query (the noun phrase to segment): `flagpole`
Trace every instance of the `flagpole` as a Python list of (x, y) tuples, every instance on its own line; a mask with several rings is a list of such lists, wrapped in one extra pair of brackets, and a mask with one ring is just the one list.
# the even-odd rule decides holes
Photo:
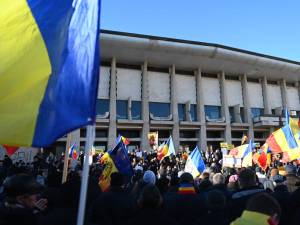
[(70, 144), (71, 146), (72, 133), (68, 133), (67, 138), (66, 146), (65, 150), (64, 159), (64, 165), (63, 170), (62, 183), (65, 183), (67, 179), (68, 168), (69, 152)]
[(86, 142), (84, 156), (84, 160), (83, 167), (81, 184), (80, 199), (78, 212), (77, 217), (77, 225), (83, 225), (84, 223), (85, 208), (86, 202), (86, 197), (88, 185), (89, 169), (89, 153), (92, 147), (94, 140), (94, 134), (95, 136), (94, 130), (94, 126), (92, 125), (88, 125), (90, 126), (87, 126)]

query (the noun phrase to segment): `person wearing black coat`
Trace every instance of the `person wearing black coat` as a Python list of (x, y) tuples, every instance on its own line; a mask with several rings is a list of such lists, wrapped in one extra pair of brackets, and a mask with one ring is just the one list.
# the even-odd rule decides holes
[(239, 185), (240, 189), (237, 192), (233, 193), (229, 202), (227, 209), (227, 213), (228, 213), (230, 217), (230, 221), (232, 221), (241, 216), (246, 207), (247, 201), (253, 196), (260, 193), (265, 192), (265, 190), (260, 188), (256, 185), (256, 175), (254, 171), (250, 169), (245, 169), (240, 172), (238, 180)]
[(40, 214), (40, 211), (45, 210), (47, 202), (46, 199), (41, 199), (39, 198), (42, 188), (36, 181), (33, 176), (25, 174), (18, 174), (10, 177), (5, 180), (4, 184), (4, 188), (5, 198), (4, 202), (0, 204), (0, 225), (16, 225), (20, 224), (25, 225), (37, 225)]
[(124, 176), (120, 173), (116, 172), (111, 174), (111, 181), (109, 191), (101, 194), (95, 201), (92, 207), (91, 212), (91, 221), (93, 224), (110, 225), (123, 225), (133, 216), (135, 211), (135, 207), (133, 199), (127, 191), (123, 188), (124, 182)]
[(226, 197), (222, 191), (218, 190), (212, 190), (207, 193), (206, 198), (207, 211), (205, 215), (198, 220), (198, 224), (205, 225), (229, 225), (229, 220), (228, 216), (225, 212), (226, 201)]
[(132, 219), (128, 221), (127, 225), (142, 225), (140, 224), (147, 225), (165, 225), (169, 224), (172, 225), (176, 225), (176, 221), (172, 218), (165, 214), (162, 206), (163, 204), (163, 199), (157, 187), (151, 184), (148, 184), (142, 189), (141, 193), (138, 198), (137, 203), (137, 207), (138, 207), (137, 211), (135, 215)]
[(169, 218), (173, 218), (179, 224), (188, 224), (190, 225), (197, 224), (197, 220), (206, 213), (205, 199), (203, 195), (197, 193), (194, 184), (193, 176), (189, 173), (183, 173), (180, 178), (178, 190), (177, 192), (169, 192), (164, 195), (164, 207)]

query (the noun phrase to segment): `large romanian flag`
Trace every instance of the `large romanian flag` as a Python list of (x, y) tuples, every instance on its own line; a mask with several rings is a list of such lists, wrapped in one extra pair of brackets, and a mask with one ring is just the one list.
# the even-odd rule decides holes
[(40, 147), (49, 145), (64, 134), (84, 125), (91, 124), (95, 121), (95, 106), (97, 93), (99, 62), (99, 41), (98, 37), (99, 29), (100, 0), (0, 0), (0, 143), (10, 145), (33, 146)]
[(293, 134), (292, 130), (289, 124), (286, 124), (286, 125), (272, 133), (267, 139), (266, 142), (273, 153), (283, 153), (283, 161), (287, 162), (290, 161), (300, 158), (300, 144), (299, 133), (297, 133)]

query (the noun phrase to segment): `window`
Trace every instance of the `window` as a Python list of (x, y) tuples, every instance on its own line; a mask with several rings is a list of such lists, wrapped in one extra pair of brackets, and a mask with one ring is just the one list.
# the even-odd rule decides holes
[(140, 130), (117, 130), (117, 136), (120, 135), (121, 135), (126, 138), (129, 138), (129, 142), (130, 140), (130, 138), (136, 138), (140, 138)]
[(223, 136), (224, 131), (207, 131), (207, 138), (222, 138)]
[(178, 111), (179, 121), (185, 121), (186, 120), (185, 115), (185, 104), (178, 104)]
[(251, 114), (252, 118), (259, 117), (259, 116), (263, 115), (263, 109), (261, 108), (251, 108)]
[(205, 115), (210, 119), (219, 119), (221, 116), (221, 107), (219, 106), (213, 106), (205, 105)]
[(231, 132), (232, 138), (240, 138), (242, 141), (242, 137), (245, 135), (243, 131), (233, 131)]
[(107, 130), (100, 129), (96, 128), (95, 133), (95, 137), (100, 138), (104, 138), (108, 137), (108, 133)]
[(234, 108), (235, 107), (229, 107), (230, 121), (231, 123), (235, 122)]
[(170, 114), (170, 103), (162, 103), (154, 102), (150, 102), (149, 105), (150, 113), (151, 113), (156, 117), (168, 117)]
[(126, 100), (117, 100), (117, 119), (128, 119), (128, 101)]
[(180, 138), (196, 138), (196, 131), (180, 131), (179, 136), (180, 134)]
[(141, 101), (132, 101), (131, 104), (131, 115), (133, 120), (140, 120), (141, 118)]
[[(158, 133), (158, 137), (161, 138), (169, 138), (171, 133), (171, 131), (169, 130), (159, 130)], [(154, 132), (158, 130), (156, 130), (152, 130), (149, 132)]]
[(254, 138), (261, 139), (266, 138), (267, 134), (267, 132), (261, 131), (254, 131)]
[(191, 104), (190, 109), (191, 120), (193, 121), (197, 121), (197, 105), (195, 104)]
[(96, 109), (97, 115), (103, 115), (107, 112), (109, 112), (109, 99), (97, 99), (96, 105)]

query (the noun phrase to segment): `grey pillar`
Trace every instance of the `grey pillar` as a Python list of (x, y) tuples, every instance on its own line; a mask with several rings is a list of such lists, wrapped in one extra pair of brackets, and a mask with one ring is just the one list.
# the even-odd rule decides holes
[(263, 95), (264, 109), (264, 113), (267, 114), (271, 114), (272, 112), (272, 111), (269, 99), (270, 99), (269, 96), (267, 89), (267, 78), (265, 75), (262, 80), (262, 87)]
[(148, 134), (150, 130), (149, 121), (149, 104), (148, 77), (147, 66), (147, 62), (146, 60), (142, 66), (142, 115), (143, 125), (141, 139), (141, 146), (142, 150), (150, 150), (150, 148), (148, 140)]
[(112, 149), (113, 148), (115, 144), (117, 127), (116, 120), (116, 58), (113, 58), (111, 63), (110, 82), (110, 113), (109, 120), (108, 139), (108, 149)]
[(221, 106), (222, 112), (222, 116), (226, 117), (225, 118), (226, 123), (225, 132), (225, 140), (227, 143), (231, 143), (231, 125), (229, 109), (228, 103), (228, 99), (226, 87), (225, 82), (225, 74), (223, 70), (221, 74), (219, 74), (220, 87), (221, 95), (222, 108)]
[(206, 151), (207, 149), (207, 139), (206, 126), (205, 111), (204, 106), (203, 87), (203, 83), (202, 79), (201, 70), (199, 67), (195, 72), (196, 80), (196, 87), (197, 107), (197, 120), (200, 121), (201, 125), (200, 126), (200, 130), (198, 136), (198, 146), (202, 149), (200, 150)]
[(244, 116), (246, 121), (245, 122), (249, 123), (248, 136), (250, 138), (254, 138), (253, 124), (252, 120), (251, 111), (250, 99), (248, 85), (247, 79), (247, 75), (245, 74), (243, 75), (242, 76), (242, 90), (244, 106)]
[(284, 109), (288, 109), (289, 111), (290, 107), (289, 100), (287, 95), (287, 91), (286, 80), (284, 79), (280, 82), (281, 86), (280, 84), (281, 88), (281, 92), (283, 107)]
[(174, 123), (172, 131), (172, 136), (175, 149), (179, 149), (179, 119), (178, 112), (177, 95), (176, 97), (177, 91), (176, 93), (175, 76), (176, 73), (175, 69), (175, 65), (172, 65), (172, 67), (170, 69), (171, 93), (171, 107), (173, 119)]

